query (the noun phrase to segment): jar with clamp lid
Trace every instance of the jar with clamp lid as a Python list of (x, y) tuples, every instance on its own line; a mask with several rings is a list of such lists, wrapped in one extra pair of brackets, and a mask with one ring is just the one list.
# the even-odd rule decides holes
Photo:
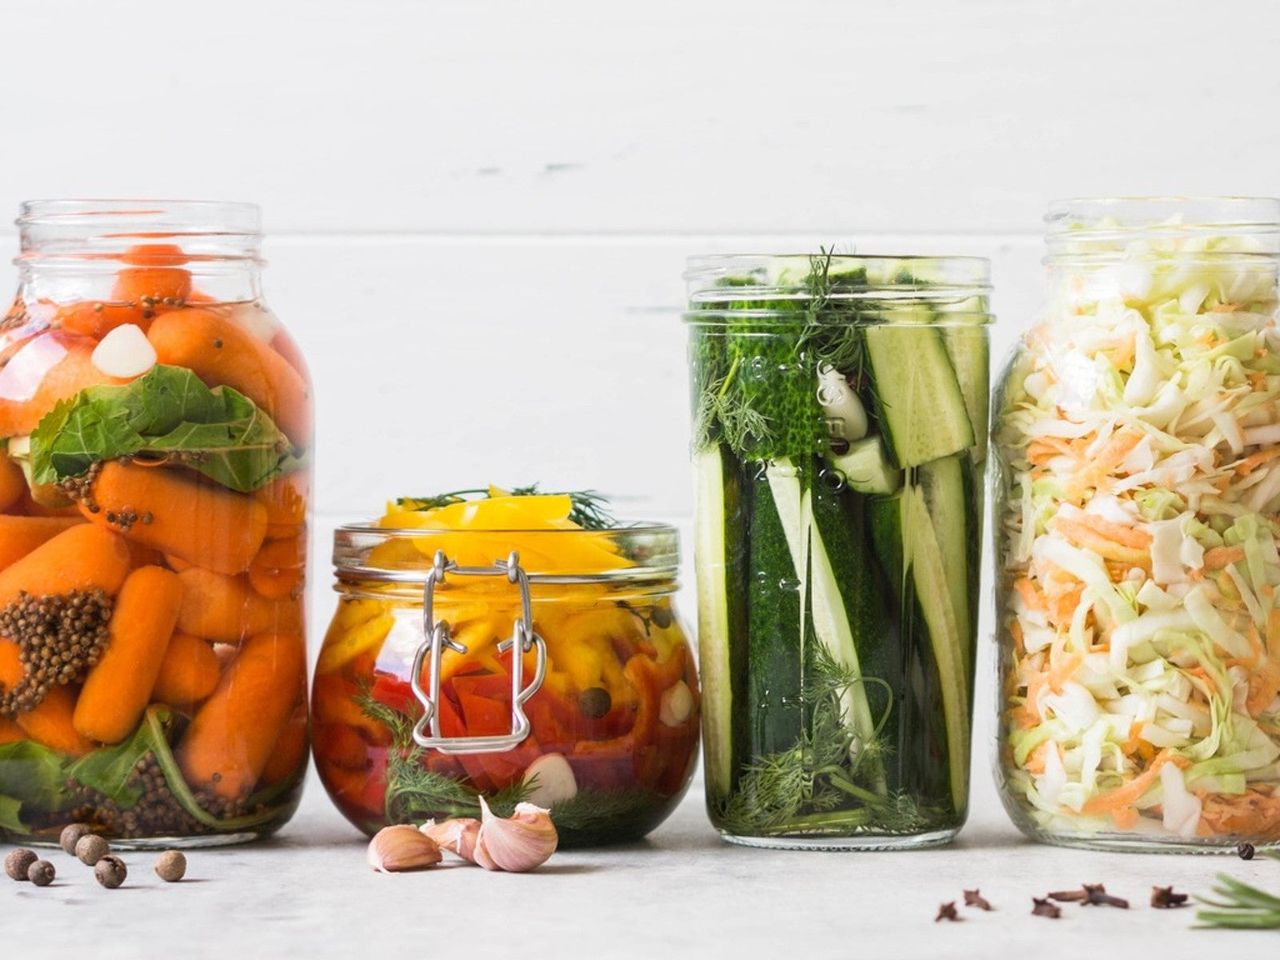
[(646, 835), (671, 812), (687, 788), (696, 761), (699, 733), (699, 698), (694, 659), (673, 604), (678, 553), (676, 532), (665, 525), (646, 525), (588, 530), (396, 529), (374, 523), (345, 526), (336, 531), (334, 554), (340, 603), (320, 654), (314, 682), (314, 751), (320, 777), (341, 813), (368, 834), (388, 824), (479, 815), (481, 796), (501, 815), (522, 799), (550, 809), (564, 846), (630, 841)]

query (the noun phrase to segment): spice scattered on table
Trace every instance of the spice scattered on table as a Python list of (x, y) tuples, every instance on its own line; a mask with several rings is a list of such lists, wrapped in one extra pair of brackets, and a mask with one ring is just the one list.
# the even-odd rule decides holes
[(27, 873), (27, 879), (36, 886), (41, 887), (47, 886), (55, 880), (56, 870), (52, 863), (46, 860), (36, 860), (29, 865)]
[(5, 872), (13, 881), (28, 881), (28, 868), (39, 859), (34, 852), (25, 848), (16, 848), (5, 857)]
[(1153, 886), (1151, 898), (1151, 907), (1158, 909), (1169, 909), (1182, 907), (1188, 905), (1189, 895), (1174, 892), (1172, 886)]
[(1039, 898), (1033, 897), (1033, 906), (1032, 915), (1058, 919), (1061, 917), (1061, 908), (1046, 898)]
[(1240, 859), (1247, 861), (1253, 859), (1256, 851), (1254, 845), (1248, 842), (1241, 842), (1236, 849), (1237, 854)]
[(94, 868), (94, 875), (100, 884), (109, 889), (117, 888), (123, 884), (127, 876), (127, 868), (124, 862), (118, 857), (107, 854), (97, 861)]
[(959, 915), (954, 900), (940, 905), (938, 912), (935, 918), (935, 922), (946, 920), (954, 922), (958, 922), (962, 919)]
[(156, 875), (166, 882), (178, 882), (184, 878), (187, 867), (186, 856), (182, 852), (175, 850), (167, 850), (158, 857), (154, 868)]
[(1049, 899), (1060, 902), (1077, 902), (1083, 905), (1103, 905), (1125, 909), (1129, 909), (1129, 902), (1122, 898), (1112, 896), (1108, 894), (1103, 884), (1083, 884), (1079, 890), (1056, 891), (1048, 894)]
[(63, 828), (58, 842), (65, 853), (74, 856), (77, 844), (82, 837), (92, 833), (92, 828), (83, 823), (72, 823)]
[(965, 906), (971, 907), (975, 907), (984, 911), (992, 911), (994, 908), (986, 898), (982, 896), (979, 889), (963, 891)]
[(75, 855), (84, 865), (93, 866), (110, 853), (109, 843), (101, 836), (94, 834), (85, 834), (77, 841), (74, 850)]

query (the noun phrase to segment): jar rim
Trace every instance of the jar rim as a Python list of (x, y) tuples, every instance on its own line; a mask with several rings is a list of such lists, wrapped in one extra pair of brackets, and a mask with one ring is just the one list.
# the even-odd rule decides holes
[(1051, 238), (1068, 234), (1111, 235), (1147, 234), (1158, 235), (1210, 232), (1262, 234), (1280, 232), (1280, 198), (1261, 196), (1151, 196), (1074, 197), (1056, 200), (1050, 203), (1043, 218)]
[[(410, 563), (372, 564), (368, 560), (373, 549), (389, 543), (445, 537), (519, 537), (524, 543), (545, 545), (552, 550), (556, 542), (564, 542), (566, 536), (608, 541), (619, 546), (632, 562), (631, 566), (608, 570), (546, 571), (534, 563), (524, 565), (531, 581), (543, 583), (596, 583), (674, 579), (679, 569), (679, 537), (675, 527), (666, 523), (640, 522), (595, 530), (572, 529), (436, 530), (379, 527), (374, 520), (339, 525), (334, 532), (333, 563), (339, 582), (366, 581), (422, 585), (433, 568), (433, 558), (424, 551)], [(504, 556), (491, 558), (492, 562), (506, 560)]]
[(261, 207), (252, 202), (192, 199), (115, 198), (41, 198), (21, 201), (19, 217), (14, 222), (19, 226), (94, 227), (109, 224), (125, 227), (135, 225), (189, 227), (177, 233), (229, 233), (237, 235), (261, 233)]

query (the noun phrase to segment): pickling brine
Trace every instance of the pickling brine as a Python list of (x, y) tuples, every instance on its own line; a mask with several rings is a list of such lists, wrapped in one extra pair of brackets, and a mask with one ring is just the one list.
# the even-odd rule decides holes
[(303, 593), (310, 491), (311, 399), (307, 374), (296, 346), (259, 298), (257, 208), (228, 204), (52, 201), (24, 205), (20, 293), (0, 326), (0, 832), (27, 841), (55, 840), (62, 825), (80, 821), (109, 838), (137, 845), (227, 842), (261, 836), (284, 824), (296, 805), (308, 757)]
[(1049, 217), (1049, 308), (1016, 348), (997, 397), (995, 448), (999, 472), (995, 506), (1002, 699), (1000, 769), (1005, 804), (1023, 831), (1049, 841), (1118, 847), (1207, 849), (1280, 840), (1280, 552), (1280, 332), (1276, 328), (1280, 201), (1240, 200), (1080, 200), (1055, 207)]

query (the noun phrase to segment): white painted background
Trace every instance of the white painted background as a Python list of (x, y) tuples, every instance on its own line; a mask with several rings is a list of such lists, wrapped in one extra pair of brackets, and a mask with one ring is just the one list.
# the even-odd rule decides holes
[[(622, 498), (626, 512), (686, 524), (690, 510), (681, 276), (685, 256), (703, 252), (812, 251), (820, 242), (867, 252), (970, 253), (994, 259), (997, 359), (1036, 307), (1041, 279), (1039, 218), (1049, 199), (1076, 194), (1280, 194), (1280, 6), (1271, 0), (1089, 0), (1064, 4), (1023, 0), (771, 0), (520, 3), (516, 0), (331, 0), (189, 3), (7, 0), (0, 6), (1, 215), (31, 196), (139, 196), (253, 200), (263, 205), (268, 232), (266, 294), (309, 356), (319, 399), (319, 528), (378, 510), (383, 497), (494, 482), (596, 487)], [(976, 798), (993, 804), (981, 719)], [(331, 607), (323, 565), (313, 603), (323, 616)]]

